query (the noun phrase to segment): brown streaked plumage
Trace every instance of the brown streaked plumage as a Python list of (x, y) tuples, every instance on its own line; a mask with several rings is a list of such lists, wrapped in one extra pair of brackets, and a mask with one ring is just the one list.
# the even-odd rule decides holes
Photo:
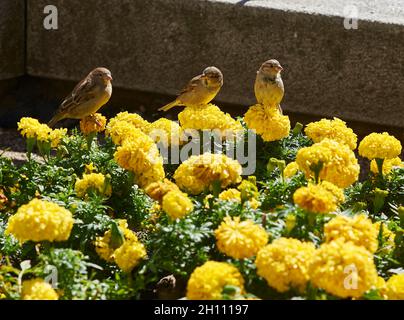
[(167, 111), (175, 106), (196, 106), (208, 104), (211, 100), (212, 101), (219, 91), (223, 84), (223, 77), (222, 73), (217, 67), (212, 66), (204, 69), (203, 73), (193, 78), (181, 92), (177, 98), (172, 102), (160, 108), (159, 111)]
[(59, 107), (54, 116), (48, 124), (51, 128), (59, 121), (66, 118), (81, 119), (96, 112), (105, 104), (109, 101), (112, 93), (112, 77), (111, 73), (108, 69), (100, 67), (93, 70), (81, 81), (76, 86), (73, 90), (70, 95), (68, 95)]
[(278, 60), (272, 59), (264, 62), (261, 66), (257, 73), (256, 79), (254, 87), (255, 95), (258, 103), (267, 106), (276, 106), (282, 114), (282, 110), (280, 104), (283, 98), (284, 94), (284, 87), (283, 82), (281, 76), (281, 72), (283, 69)]

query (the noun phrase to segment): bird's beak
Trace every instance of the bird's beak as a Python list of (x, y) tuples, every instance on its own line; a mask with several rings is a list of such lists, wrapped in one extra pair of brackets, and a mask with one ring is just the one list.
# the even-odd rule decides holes
[(283, 67), (282, 66), (278, 66), (276, 67), (275, 67), (278, 72), (282, 71), (283, 69)]
[(112, 81), (113, 80), (112, 76), (108, 75), (107, 74), (106, 78), (108, 81)]

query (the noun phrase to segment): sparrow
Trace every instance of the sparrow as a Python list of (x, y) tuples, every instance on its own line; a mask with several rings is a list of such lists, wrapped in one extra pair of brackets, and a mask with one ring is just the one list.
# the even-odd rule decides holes
[(258, 103), (267, 106), (274, 106), (278, 108), (282, 115), (282, 110), (280, 104), (283, 98), (284, 94), (284, 87), (283, 82), (281, 76), (281, 72), (283, 69), (279, 62), (274, 59), (265, 61), (257, 72), (254, 88), (256, 98)]
[(221, 71), (217, 68), (213, 66), (211, 66), (204, 69), (202, 74), (197, 76), (190, 80), (188, 84), (182, 90), (178, 97), (172, 102), (160, 108), (159, 111), (167, 111), (175, 106), (194, 106), (205, 105), (212, 101), (219, 91), (223, 84), (223, 76)]
[(52, 119), (49, 121), (48, 126), (52, 127), (59, 121), (66, 118), (78, 119), (82, 119), (95, 113), (104, 105), (108, 102), (112, 94), (112, 83), (111, 85), (112, 77), (111, 72), (105, 68), (100, 67), (91, 71), (83, 80), (78, 83), (71, 93), (67, 96), (59, 107)]

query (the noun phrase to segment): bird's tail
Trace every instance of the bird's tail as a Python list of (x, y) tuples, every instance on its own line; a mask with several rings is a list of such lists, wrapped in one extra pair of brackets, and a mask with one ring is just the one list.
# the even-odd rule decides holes
[(174, 107), (181, 104), (180, 103), (178, 100), (174, 100), (173, 102), (169, 103), (162, 107), (157, 110), (161, 111), (165, 111), (165, 112)]
[(63, 116), (62, 115), (58, 113), (59, 114), (55, 114), (52, 119), (48, 122), (48, 126), (52, 128), (57, 122), (63, 119)]

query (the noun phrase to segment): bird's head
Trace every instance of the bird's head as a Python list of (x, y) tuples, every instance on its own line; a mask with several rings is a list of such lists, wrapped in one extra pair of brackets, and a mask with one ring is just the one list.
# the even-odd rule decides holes
[(90, 77), (92, 77), (95, 81), (106, 84), (107, 84), (114, 79), (112, 77), (111, 71), (105, 68), (101, 67), (95, 69), (90, 73)]
[(265, 61), (261, 66), (259, 72), (261, 72), (266, 75), (271, 76), (275, 76), (283, 70), (283, 68), (279, 62), (280, 61), (273, 59), (272, 59)]
[(205, 68), (203, 72), (202, 77), (207, 81), (208, 85), (212, 85), (215, 86), (220, 85), (220, 87), (223, 83), (223, 75), (221, 71), (217, 68), (213, 66), (211, 66), (206, 68)]

